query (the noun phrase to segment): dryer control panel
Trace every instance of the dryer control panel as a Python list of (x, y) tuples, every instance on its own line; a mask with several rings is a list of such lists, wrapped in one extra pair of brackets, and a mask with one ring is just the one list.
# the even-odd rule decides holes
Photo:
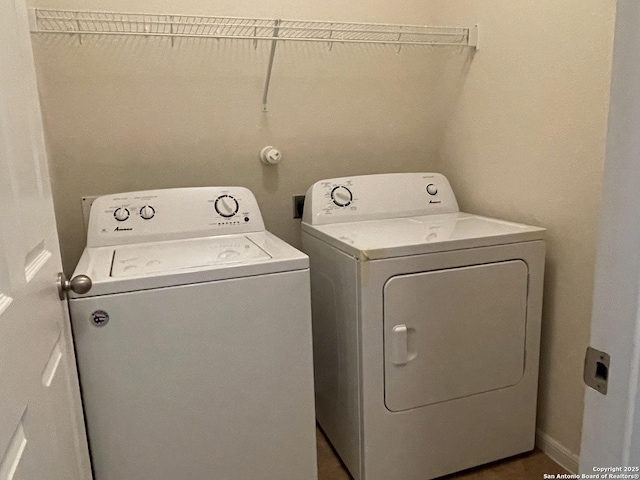
[(323, 180), (315, 183), (308, 191), (306, 195), (303, 221), (309, 224), (323, 224), (415, 216), (458, 212), (459, 208), (454, 194), (446, 177), (437, 173), (397, 173), (347, 177)]
[(87, 246), (94, 247), (201, 237), (264, 231), (264, 224), (257, 202), (251, 191), (242, 187), (196, 187), (132, 192), (103, 196), (96, 199), (92, 205), (89, 220)]

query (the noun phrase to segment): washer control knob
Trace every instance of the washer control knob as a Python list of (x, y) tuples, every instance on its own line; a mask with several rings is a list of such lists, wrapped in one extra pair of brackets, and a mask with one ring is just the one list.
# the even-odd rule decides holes
[(426, 190), (428, 194), (433, 196), (437, 194), (438, 192), (437, 186), (433, 184), (429, 184), (426, 186)]
[(221, 195), (216, 199), (215, 204), (215, 209), (217, 213), (223, 217), (228, 218), (233, 217), (237, 213), (239, 209), (239, 205), (237, 200), (233, 197), (229, 195)]
[(114, 216), (117, 221), (124, 221), (128, 219), (130, 215), (129, 209), (122, 207), (119, 208), (117, 208), (114, 212)]
[(346, 207), (352, 202), (353, 198), (351, 191), (347, 187), (343, 186), (337, 186), (332, 189), (331, 194), (331, 198), (334, 204), (340, 207)]
[(152, 206), (146, 205), (140, 209), (140, 215), (143, 219), (148, 220), (154, 217), (155, 215), (155, 210)]

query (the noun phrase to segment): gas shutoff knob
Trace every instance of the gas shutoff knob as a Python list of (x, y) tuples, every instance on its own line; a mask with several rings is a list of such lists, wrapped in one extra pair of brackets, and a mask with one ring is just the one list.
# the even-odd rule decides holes
[(216, 199), (215, 204), (215, 209), (217, 213), (223, 217), (228, 218), (232, 217), (238, 212), (239, 206), (238, 201), (233, 197), (229, 195), (221, 195)]
[(436, 185), (432, 184), (428, 184), (426, 188), (426, 190), (428, 194), (433, 196), (437, 194), (438, 192)]
[(148, 220), (154, 217), (155, 215), (155, 209), (152, 207), (148, 205), (144, 206), (140, 209), (140, 217), (146, 220)]
[(260, 155), (260, 160), (266, 165), (276, 165), (281, 161), (282, 157), (282, 152), (276, 148), (272, 146), (266, 146), (261, 150)]
[(117, 221), (124, 221), (128, 219), (130, 215), (129, 209), (122, 207), (119, 208), (117, 208), (114, 212), (114, 216)]
[(343, 186), (338, 186), (333, 188), (331, 192), (331, 198), (335, 205), (341, 207), (345, 207), (349, 205), (352, 201), (353, 197), (351, 191), (347, 187)]

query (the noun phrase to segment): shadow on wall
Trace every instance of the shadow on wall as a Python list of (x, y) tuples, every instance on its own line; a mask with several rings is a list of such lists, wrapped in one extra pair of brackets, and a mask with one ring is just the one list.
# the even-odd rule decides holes
[[(82, 196), (146, 189), (209, 185), (241, 185), (252, 189), (260, 202), (267, 228), (294, 245), (299, 245), (299, 225), (291, 216), (291, 194), (302, 194), (317, 179), (347, 175), (432, 170), (443, 126), (443, 111), (451, 108), (472, 59), (468, 50), (455, 47), (397, 47), (375, 44), (335, 44), (330, 51), (326, 44), (285, 42), (278, 45), (271, 83), (268, 112), (263, 114), (261, 102), (270, 42), (227, 40), (181, 38), (172, 43), (166, 38), (83, 36), (81, 44), (76, 35), (34, 35), (34, 47), (58, 225), (66, 273), (71, 273), (85, 243), (80, 201)], [(257, 155), (264, 145), (276, 145), (283, 153), (283, 161), (276, 167), (262, 166)]]

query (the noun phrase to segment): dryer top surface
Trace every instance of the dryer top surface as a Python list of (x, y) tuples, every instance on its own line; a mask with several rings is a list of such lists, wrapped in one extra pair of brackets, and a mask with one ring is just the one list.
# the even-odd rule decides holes
[(301, 224), (303, 231), (322, 240), (347, 253), (363, 261), (414, 255), (522, 242), (543, 239), (545, 229), (466, 213), (450, 213), (448, 214), (432, 215), (320, 225)]

